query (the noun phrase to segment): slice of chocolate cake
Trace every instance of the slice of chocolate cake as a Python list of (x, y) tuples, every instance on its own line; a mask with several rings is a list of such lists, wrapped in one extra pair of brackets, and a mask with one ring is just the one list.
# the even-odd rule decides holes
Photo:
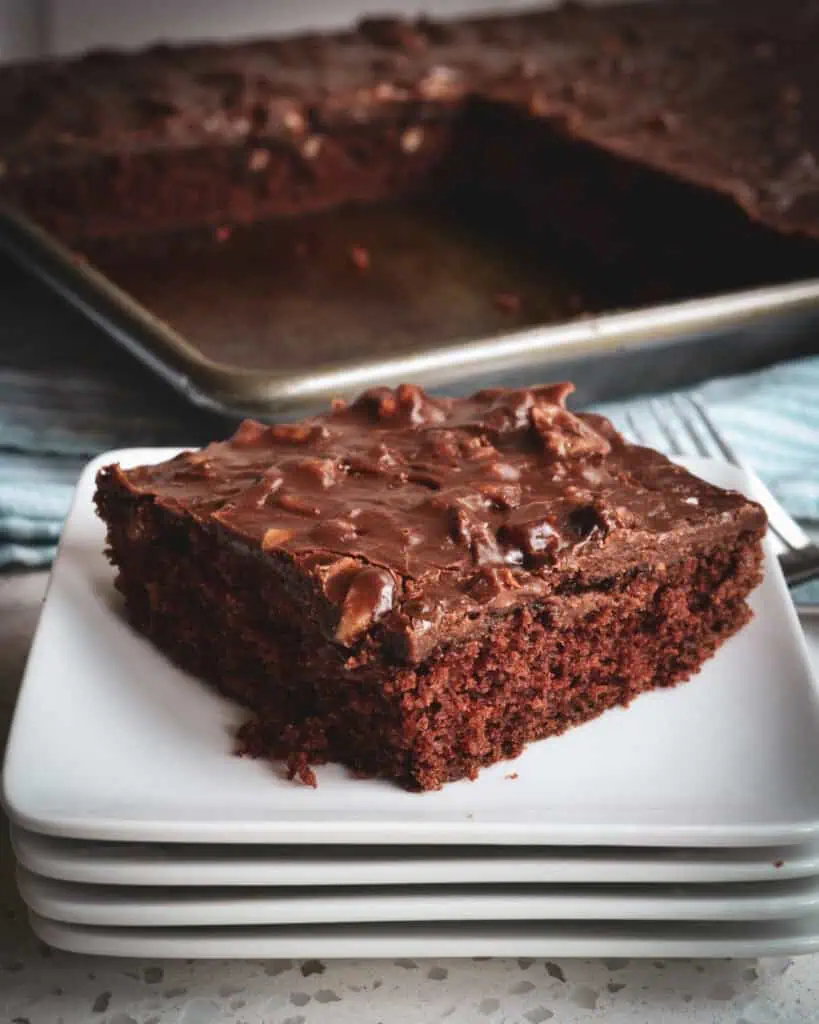
[(326, 415), (294, 424), (267, 426), (247, 421), (231, 439), (153, 466), (124, 470), (115, 464), (100, 472), (96, 500), (132, 622), (183, 667), (205, 678), (256, 713), (241, 737), (246, 752), (289, 762), (291, 772), (311, 780), (310, 764), (332, 759), (363, 773), (391, 778), (409, 789), (432, 789), (519, 753), (527, 743), (561, 732), (651, 688), (669, 686), (691, 675), (750, 615), (745, 599), (759, 579), (765, 512), (739, 494), (711, 487), (654, 451), (627, 444), (601, 416), (571, 414), (563, 404), (572, 386), (561, 384), (520, 391), (488, 390), (466, 399), (434, 399), (412, 386), (372, 391)]

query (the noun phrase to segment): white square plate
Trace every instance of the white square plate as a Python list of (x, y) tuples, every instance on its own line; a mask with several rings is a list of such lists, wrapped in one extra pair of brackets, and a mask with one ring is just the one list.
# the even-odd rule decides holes
[(819, 952), (819, 914), (766, 922), (487, 922), (288, 926), (237, 928), (106, 928), (62, 923), (30, 913), (33, 930), (48, 945), (82, 954), (139, 958), (218, 958), (357, 959), (507, 957), (559, 958), (564, 957), (668, 958), (673, 957), (782, 957)]
[(794, 918), (819, 912), (819, 877), (764, 883), (678, 886), (608, 885), (493, 885), (305, 887), (190, 888), (102, 886), (56, 881), (19, 869), (17, 886), (28, 907), (38, 915), (74, 924), (108, 927), (191, 927), (483, 921), (755, 921)]
[(709, 883), (770, 882), (819, 875), (819, 843), (775, 847), (711, 848), (551, 846), (470, 846), (264, 845), (237, 845), (158, 843), (111, 843), (50, 837), (13, 827), (12, 844), (17, 861), (30, 872), (52, 879), (96, 885), (185, 887), (196, 886), (346, 886), (535, 883), (678, 885)]
[[(128, 465), (165, 459), (173, 452), (153, 449), (112, 453), (94, 461), (84, 473), (63, 538), (14, 719), (5, 765), (4, 798), (13, 821), (36, 832), (87, 839), (187, 842), (549, 844), (709, 846), (797, 843), (819, 834), (819, 705), (799, 624), (775, 559), (768, 549), (766, 577), (752, 597), (755, 620), (727, 643), (694, 679), (674, 689), (644, 694), (625, 710), (615, 710), (562, 736), (531, 745), (520, 758), (485, 769), (478, 780), (453, 783), (438, 792), (412, 795), (385, 781), (356, 779), (338, 765), (321, 768), (317, 790), (287, 782), (264, 762), (233, 757), (233, 731), (244, 713), (174, 666), (126, 623), (112, 584), (113, 574), (103, 555), (103, 529), (91, 506), (98, 467), (116, 459)], [(714, 483), (758, 495), (761, 484), (740, 469), (703, 460), (686, 463)]]

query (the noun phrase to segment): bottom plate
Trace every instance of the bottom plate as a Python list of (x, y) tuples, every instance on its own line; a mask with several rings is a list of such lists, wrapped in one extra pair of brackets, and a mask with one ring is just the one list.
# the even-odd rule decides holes
[(289, 846), (93, 842), (46, 836), (14, 827), (11, 834), (15, 854), (22, 867), (49, 879), (98, 885), (145, 886), (313, 886), (532, 883), (593, 883), (626, 884), (768, 882), (819, 875), (819, 844), (750, 848), (651, 848), (573, 847), (369, 846)]
[(500, 923), (343, 925), (286, 927), (157, 929), (153, 928), (104, 928), (63, 924), (31, 913), (30, 920), (34, 932), (49, 946), (81, 954), (146, 958), (223, 958), (362, 959), (490, 957), (613, 957), (636, 958), (791, 956), (819, 952), (819, 914), (775, 922), (716, 924), (712, 922), (689, 923), (645, 922), (603, 924), (596, 922), (560, 923)]
[(819, 913), (819, 878), (727, 885), (655, 886), (568, 885), (499, 885), (307, 887), (189, 888), (184, 889), (83, 885), (44, 878), (21, 869), (17, 874), (21, 895), (31, 910), (45, 917), (76, 924), (109, 927), (209, 927), (360, 924), (364, 923), (502, 921), (751, 921), (786, 919)]

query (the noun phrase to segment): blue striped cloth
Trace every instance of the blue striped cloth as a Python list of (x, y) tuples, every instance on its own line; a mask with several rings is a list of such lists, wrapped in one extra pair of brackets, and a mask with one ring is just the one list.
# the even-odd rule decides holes
[(186, 445), (205, 439), (201, 415), (168, 398), (167, 392), (138, 377), (136, 387), (125, 379), (98, 372), (69, 374), (45, 366), (36, 369), (0, 368), (0, 568), (19, 567), (37, 568), (50, 565), (77, 480), (86, 462), (105, 450), (136, 445)]
[[(47, 566), (53, 558), (61, 526), (69, 506), (74, 483), (85, 462), (103, 450), (130, 445), (190, 444), (203, 436), (201, 419), (184, 407), (124, 380), (110, 382), (99, 376), (0, 369), (0, 566)], [(798, 519), (819, 522), (819, 358), (811, 358), (735, 378), (716, 380), (692, 390), (707, 407), (716, 425), (735, 449), (754, 468), (786, 508)], [(599, 408), (627, 433), (627, 413), (654, 447), (667, 451), (669, 445), (654, 413), (658, 412), (674, 432), (677, 413), (665, 397), (644, 399)]]

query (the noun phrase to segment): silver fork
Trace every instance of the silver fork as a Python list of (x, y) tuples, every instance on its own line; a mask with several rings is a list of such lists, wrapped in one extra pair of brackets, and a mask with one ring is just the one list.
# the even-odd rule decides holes
[[(656, 399), (648, 403), (651, 415), (671, 454), (682, 456), (694, 454), (711, 458), (717, 457), (737, 467), (744, 468), (740, 458), (718, 429), (700, 400), (692, 396), (671, 396), (668, 400), (676, 415), (683, 433), (681, 438), (664, 415), (662, 407)], [(771, 497), (764, 504), (768, 519), (769, 531), (778, 542), (780, 564), (789, 586), (794, 586), (819, 577), (819, 545), (811, 543), (809, 538), (780, 504)], [(626, 421), (629, 432), (637, 443), (645, 444), (649, 441), (632, 413), (626, 413)]]

